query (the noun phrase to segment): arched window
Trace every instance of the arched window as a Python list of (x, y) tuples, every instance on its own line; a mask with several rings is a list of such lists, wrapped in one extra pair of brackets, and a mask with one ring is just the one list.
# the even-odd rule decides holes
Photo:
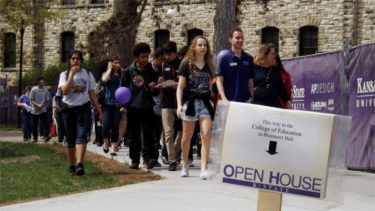
[(67, 62), (68, 60), (69, 55), (74, 49), (74, 38), (75, 36), (73, 32), (63, 32), (61, 35), (62, 45), (61, 58), (61, 62)]
[(62, 0), (62, 5), (75, 5), (75, 0)]
[(5, 68), (9, 68), (16, 67), (16, 35), (13, 33), (6, 33), (4, 37), (4, 66)]
[(203, 35), (203, 31), (199, 29), (195, 28), (188, 30), (188, 46), (190, 46), (191, 41), (197, 36), (201, 36)]
[(314, 26), (305, 26), (300, 28), (299, 47), (299, 54), (301, 55), (305, 55), (314, 54), (318, 52), (318, 28)]
[(261, 40), (262, 44), (266, 44), (271, 43), (275, 45), (277, 51), (279, 48), (279, 29), (274, 27), (266, 27), (262, 29), (262, 35)]
[(162, 46), (166, 43), (169, 42), (170, 36), (170, 32), (167, 30), (157, 30), (154, 32), (155, 44), (155, 49)]

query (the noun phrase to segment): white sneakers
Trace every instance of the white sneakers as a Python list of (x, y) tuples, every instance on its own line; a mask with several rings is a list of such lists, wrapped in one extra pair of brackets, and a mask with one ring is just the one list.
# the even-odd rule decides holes
[[(189, 177), (189, 167), (185, 165), (182, 165), (181, 176), (182, 177)], [(207, 180), (208, 176), (208, 170), (206, 169), (202, 169), (200, 173), (200, 179), (203, 180)]]
[(189, 170), (188, 166), (182, 165), (181, 177), (188, 177), (189, 175)]
[(208, 172), (207, 169), (202, 169), (200, 175), (200, 179), (203, 180), (207, 180), (208, 176)]

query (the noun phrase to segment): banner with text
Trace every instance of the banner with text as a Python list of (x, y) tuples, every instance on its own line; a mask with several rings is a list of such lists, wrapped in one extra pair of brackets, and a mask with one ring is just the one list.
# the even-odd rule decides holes
[(342, 52), (334, 52), (326, 53), (283, 60), (283, 64), (286, 70), (290, 73), (293, 86), (292, 95), (292, 100), (294, 109), (299, 110), (304, 110), (337, 114), (342, 114), (342, 90), (341, 92), (342, 87), (341, 83), (344, 71), (344, 61)]
[[(221, 166), (221, 176), (224, 183), (240, 185), (266, 190), (300, 195), (317, 198), (324, 198), (326, 189), (327, 173), (329, 155), (334, 115), (314, 112), (287, 110), (249, 104), (231, 102), (229, 107), (225, 129)], [(250, 118), (243, 118), (245, 116)]]
[(352, 116), (351, 138), (349, 144), (347, 156), (347, 164), (349, 168), (360, 170), (370, 170), (375, 171), (375, 58), (375, 44), (366, 45), (357, 47), (350, 49), (349, 54), (350, 61), (348, 71), (350, 76), (349, 85), (349, 115)]

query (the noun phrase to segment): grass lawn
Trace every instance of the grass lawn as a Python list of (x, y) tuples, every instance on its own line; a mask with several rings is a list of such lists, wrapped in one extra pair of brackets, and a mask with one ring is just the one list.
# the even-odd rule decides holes
[(86, 157), (85, 166), (86, 175), (80, 177), (76, 176), (70, 177), (67, 172), (67, 160), (64, 148), (60, 144), (48, 145), (0, 142), (0, 205), (36, 199), (52, 197), (64, 194), (86, 191), (130, 184), (152, 180), (160, 179), (159, 176), (139, 170), (131, 170), (128, 166), (98, 155), (88, 152)]

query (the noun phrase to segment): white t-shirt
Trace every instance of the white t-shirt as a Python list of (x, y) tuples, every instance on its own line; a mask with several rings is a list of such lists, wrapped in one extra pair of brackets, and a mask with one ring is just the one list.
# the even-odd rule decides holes
[[(79, 106), (84, 104), (90, 101), (88, 90), (94, 90), (95, 88), (95, 80), (92, 74), (85, 70), (86, 69), (81, 68), (81, 70), (74, 75), (73, 79), (73, 83), (72, 87), (70, 91), (67, 95), (63, 95), (63, 102), (67, 104), (68, 104), (69, 107)], [(58, 88), (59, 87), (60, 89), (62, 85), (66, 83), (67, 78), (66, 71), (63, 71), (60, 75)]]

